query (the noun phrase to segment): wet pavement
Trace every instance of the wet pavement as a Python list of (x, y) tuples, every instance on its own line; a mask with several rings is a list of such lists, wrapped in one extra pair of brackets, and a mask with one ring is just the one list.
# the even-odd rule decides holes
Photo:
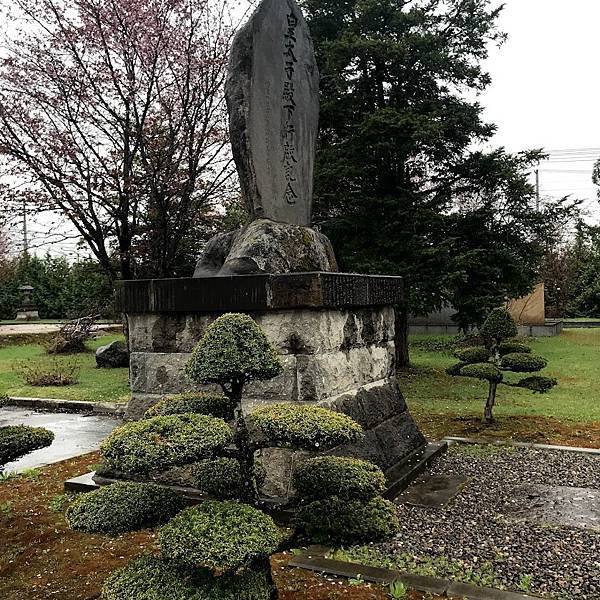
[(57, 462), (83, 454), (97, 450), (102, 440), (116, 427), (120, 424), (120, 420), (112, 416), (41, 412), (15, 407), (2, 407), (0, 411), (0, 427), (19, 424), (37, 427), (43, 427), (55, 433), (55, 440), (50, 447), (35, 451), (16, 461), (6, 464), (4, 468), (5, 472), (19, 472), (25, 469), (34, 468)]

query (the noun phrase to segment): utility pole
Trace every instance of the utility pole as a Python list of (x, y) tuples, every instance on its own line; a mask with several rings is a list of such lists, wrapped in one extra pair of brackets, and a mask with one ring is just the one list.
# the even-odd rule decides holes
[(28, 241), (27, 220), (26, 209), (26, 203), (24, 199), (23, 204), (22, 224), (23, 230), (23, 255), (26, 256), (28, 255), (29, 246)]
[(540, 183), (539, 168), (539, 164), (537, 169), (536, 167), (535, 173), (536, 179), (536, 211), (539, 212), (540, 208)]

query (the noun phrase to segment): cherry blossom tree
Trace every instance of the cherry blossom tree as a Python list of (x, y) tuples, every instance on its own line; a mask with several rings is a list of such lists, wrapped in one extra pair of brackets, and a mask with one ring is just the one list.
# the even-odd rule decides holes
[(231, 185), (234, 170), (228, 150), (226, 110), (223, 95), (227, 53), (235, 27), (228, 0), (1, 0), (6, 26), (0, 60), (0, 159), (3, 179), (20, 182), (12, 198), (20, 207), (24, 201), (37, 212), (50, 211), (62, 215), (85, 241), (111, 279), (136, 277), (136, 247), (148, 253), (154, 277), (166, 277), (172, 273), (175, 260), (192, 228), (219, 204)]

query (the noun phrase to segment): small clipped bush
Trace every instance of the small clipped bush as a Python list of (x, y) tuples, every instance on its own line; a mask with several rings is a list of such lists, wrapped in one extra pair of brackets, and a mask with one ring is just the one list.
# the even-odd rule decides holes
[(298, 496), (305, 500), (311, 501), (324, 499), (330, 496), (337, 496), (342, 499), (354, 499), (368, 501), (381, 494), (386, 488), (385, 476), (379, 467), (369, 462), (353, 458), (329, 456), (306, 459), (297, 466), (294, 473), (294, 483)]
[(117, 534), (141, 529), (166, 522), (186, 507), (182, 497), (173, 491), (154, 484), (119, 482), (102, 488), (96, 491), (78, 496), (67, 509), (66, 518), (72, 530), (94, 533)]
[(235, 403), (225, 396), (221, 394), (199, 392), (197, 393), (185, 393), (165, 397), (146, 411), (145, 418), (150, 418), (158, 416), (189, 414), (199, 414), (211, 416), (229, 421), (233, 419), (233, 412), (235, 407)]
[(224, 575), (220, 577), (212, 577), (205, 573), (182, 570), (158, 557), (146, 555), (133, 560), (125, 567), (115, 572), (105, 581), (102, 591), (101, 600), (270, 600), (272, 588), (266, 573), (252, 570), (245, 570), (235, 575)]
[(243, 314), (230, 313), (219, 317), (208, 327), (203, 337), (194, 349), (185, 371), (192, 380), (201, 383), (216, 383), (221, 384), (233, 381), (247, 382), (253, 380), (268, 380), (278, 375), (282, 369), (280, 359), (264, 333), (251, 317)]
[(174, 466), (186, 464), (210, 457), (230, 443), (232, 439), (232, 431), (225, 421), (205, 415), (187, 415), (160, 416), (137, 422), (127, 423), (110, 434), (101, 445), (101, 451), (106, 469), (128, 474), (146, 474), (153, 470), (161, 470)]
[(362, 542), (384, 540), (394, 536), (399, 532), (400, 527), (394, 504), (380, 497), (375, 498), (367, 503), (356, 500), (347, 500), (336, 497), (314, 502), (299, 509), (296, 518), (299, 528), (303, 531), (314, 541), (327, 543), (334, 542), (342, 544), (354, 544)]
[(523, 343), (518, 342), (514, 341), (507, 341), (499, 344), (497, 348), (499, 354), (502, 356), (509, 354), (518, 353), (531, 353), (532, 351), (530, 347)]
[(513, 353), (502, 356), (501, 364), (502, 368), (510, 370), (514, 372), (536, 372), (544, 369), (547, 365), (547, 360), (541, 357), (525, 353)]
[[(219, 499), (236, 498), (240, 496), (243, 486), (243, 480), (240, 465), (238, 459), (223, 457), (204, 460), (194, 464), (192, 472), (194, 480), (194, 485), (200, 490), (209, 495)], [(258, 462), (254, 465), (257, 484), (260, 487), (264, 481), (266, 473), (263, 466)]]
[(468, 365), (470, 363), (460, 362), (446, 368), (445, 370), (446, 374), (450, 375), (451, 376), (460, 376), (462, 368)]
[(557, 380), (553, 378), (544, 377), (540, 376), (533, 376), (525, 378), (518, 382), (517, 386), (523, 388), (528, 389), (534, 392), (543, 393), (547, 392), (558, 384)]
[(492, 311), (483, 324), (479, 331), (480, 335), (486, 339), (492, 341), (496, 344), (508, 339), (516, 337), (518, 333), (518, 329), (516, 324), (508, 311), (504, 308), (499, 308)]
[(54, 440), (54, 434), (50, 431), (43, 428), (35, 428), (22, 425), (12, 426), (0, 427), (0, 466), (13, 461), (33, 451), (50, 446)]
[(470, 364), (479, 363), (483, 363), (489, 360), (491, 356), (491, 354), (487, 348), (483, 347), (468, 347), (466, 348), (462, 348), (455, 351), (454, 356), (464, 363)]
[(207, 501), (197, 506), (184, 510), (159, 531), (159, 543), (163, 557), (190, 568), (198, 567), (212, 570), (221, 569), (228, 571), (247, 565), (250, 560), (259, 555), (267, 556), (275, 552), (281, 540), (281, 534), (271, 517), (248, 505), (230, 501), (223, 502)]
[(460, 375), (489, 381), (490, 382), (499, 383), (503, 380), (503, 376), (499, 369), (493, 363), (478, 363), (467, 365), (461, 368)]
[(339, 445), (354, 443), (362, 439), (363, 435), (362, 427), (348, 416), (318, 406), (294, 404), (275, 404), (259, 408), (252, 413), (248, 419), (252, 427), (256, 428), (270, 443), (288, 447), (308, 450), (333, 448)]

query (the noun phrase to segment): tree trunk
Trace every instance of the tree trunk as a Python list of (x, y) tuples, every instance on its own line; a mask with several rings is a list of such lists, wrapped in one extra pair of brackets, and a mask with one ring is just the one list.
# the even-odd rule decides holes
[(396, 368), (406, 368), (410, 366), (410, 360), (408, 338), (408, 312), (406, 304), (395, 306), (395, 339), (396, 361)]
[(235, 428), (234, 440), (239, 453), (239, 459), (242, 482), (241, 500), (255, 506), (259, 503), (259, 497), (255, 474), (255, 468), (254, 449), (251, 442), (249, 433), (243, 412), (242, 403), (242, 399), (243, 383), (235, 382), (232, 386), (230, 398), (236, 402), (236, 407), (234, 412)]
[(494, 421), (493, 413), (493, 409), (495, 404), (497, 385), (499, 385), (495, 382), (489, 382), (489, 391), (487, 400), (484, 412), (484, 417), (483, 422), (487, 424), (492, 424)]

